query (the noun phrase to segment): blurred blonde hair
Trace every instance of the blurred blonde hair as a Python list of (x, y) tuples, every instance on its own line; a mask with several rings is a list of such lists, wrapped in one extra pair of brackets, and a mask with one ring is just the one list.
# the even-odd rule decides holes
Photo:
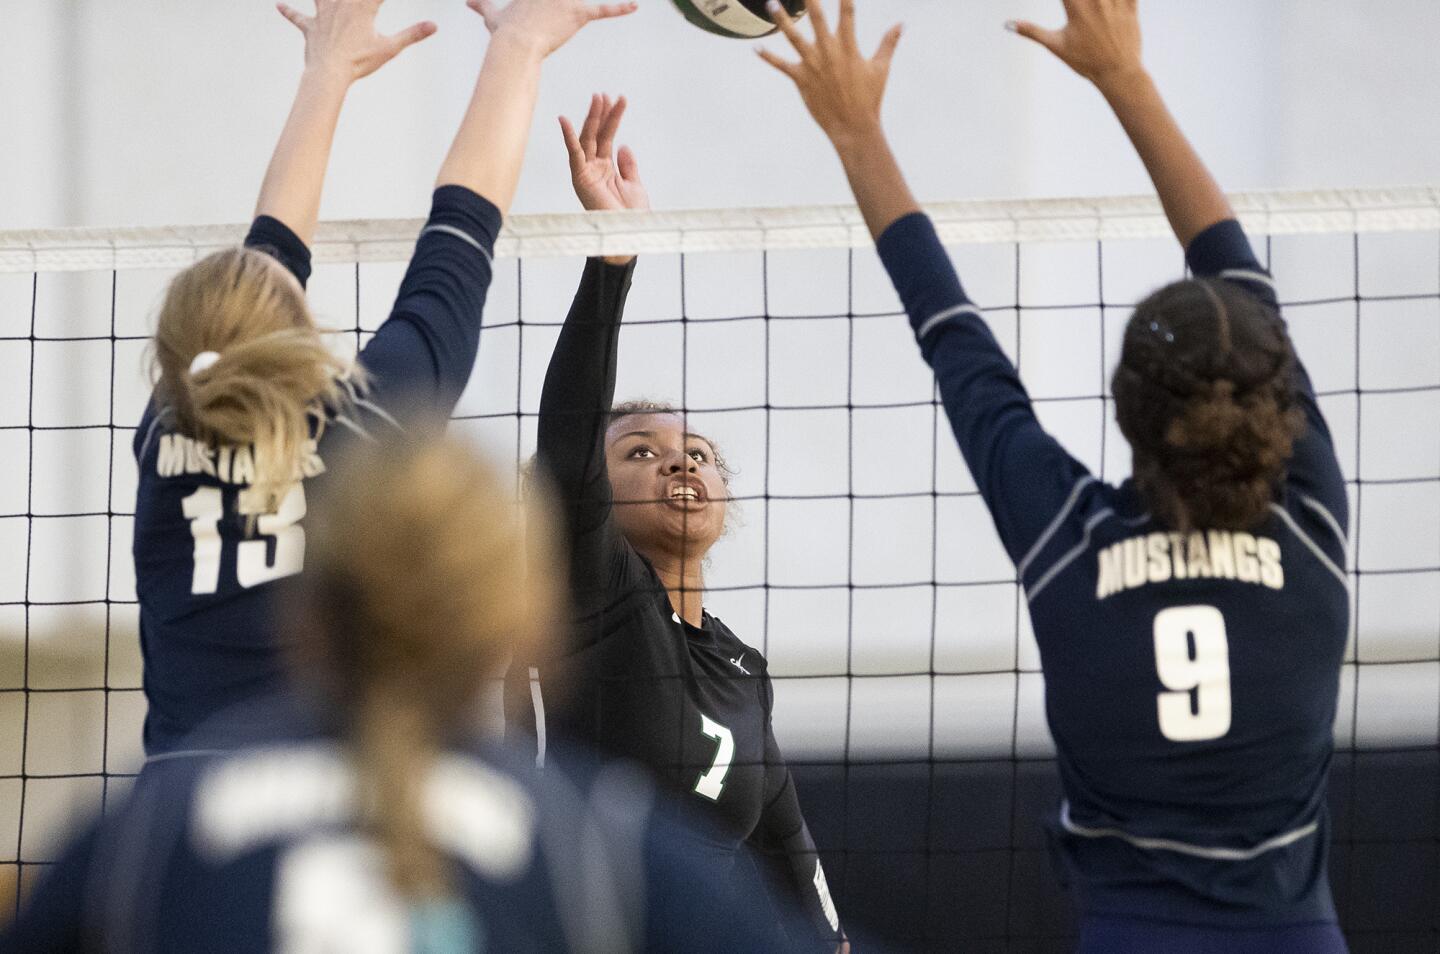
[[(187, 436), (216, 445), (254, 445), (256, 476), (251, 485), (270, 500), (296, 479), (307, 452), (311, 412), (342, 408), (348, 395), (340, 380), (347, 365), (324, 344), (311, 316), (301, 286), (269, 255), (252, 249), (234, 248), (214, 253), (174, 277), (165, 295), (152, 344), (152, 373), (160, 402), (174, 412), (176, 429)], [(220, 355), (215, 364), (191, 374), (190, 367), (197, 355), (209, 351)]]
[(558, 605), (561, 579), (549, 514), (541, 502), (515, 503), (513, 485), (454, 439), (366, 445), (339, 465), (345, 476), (308, 526), (310, 539), (306, 572), (299, 580), (291, 661), (301, 684), (315, 689), (338, 709), (358, 763), (363, 819), (384, 850), (395, 886), (407, 898), (422, 899), (445, 895), (451, 883), (449, 866), (430, 838), (422, 816), (422, 795), (429, 768), (447, 740), (465, 733), (483, 682), (512, 654), (532, 655), (564, 613)]

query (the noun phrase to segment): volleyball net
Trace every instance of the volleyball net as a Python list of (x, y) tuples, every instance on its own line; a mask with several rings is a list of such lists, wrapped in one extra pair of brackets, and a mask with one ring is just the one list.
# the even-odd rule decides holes
[[(683, 406), (694, 430), (715, 437), (734, 467), (740, 524), (713, 550), (706, 607), (767, 655), (776, 684), (775, 732), (791, 761), (842, 912), (901, 942), (983, 949), (1063, 941), (1069, 931), (1037, 821), (1055, 792), (1039, 662), (1017, 578), (959, 454), (896, 297), (853, 207), (515, 217), (502, 235), (476, 370), (452, 426), (516, 470), (533, 453), (541, 380), (586, 255), (641, 254), (622, 339), (617, 400), (646, 397)], [(0, 232), (0, 535), (0, 892), (5, 912), (54, 856), (63, 831), (123, 793), (140, 764), (143, 702), (131, 541), (136, 478), (130, 444), (149, 393), (142, 359), (160, 294), (178, 269), (244, 236), (236, 227)], [(1351, 936), (1391, 944), (1440, 937), (1440, 490), (1440, 189), (1239, 194), (1234, 205), (1277, 280), (1295, 342), (1316, 383), (1351, 492), (1353, 633), (1341, 684), (1335, 806), (1337, 891)], [(1130, 309), (1153, 288), (1183, 275), (1184, 261), (1154, 198), (945, 203), (929, 208), (967, 286), (1031, 390), (1043, 423), (1100, 478), (1117, 482), (1129, 473), (1129, 449), (1114, 423), (1108, 384)], [(327, 222), (318, 232), (309, 301), (340, 349), (355, 350), (387, 316), (421, 222)], [(1413, 873), (1409, 896), (1368, 907), (1362, 889), (1381, 862)]]

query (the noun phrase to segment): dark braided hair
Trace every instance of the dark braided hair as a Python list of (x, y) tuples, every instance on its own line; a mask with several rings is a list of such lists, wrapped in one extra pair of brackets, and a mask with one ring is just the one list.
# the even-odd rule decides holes
[(1152, 514), (1165, 525), (1180, 531), (1195, 529), (1251, 530), (1263, 521), (1281, 483), (1296, 440), (1306, 425), (1296, 402), (1294, 350), (1280, 316), (1263, 302), (1225, 280), (1198, 279), (1178, 282), (1157, 291), (1139, 305), (1126, 330), (1121, 360), (1112, 380), (1119, 426), (1132, 447), (1136, 485)]

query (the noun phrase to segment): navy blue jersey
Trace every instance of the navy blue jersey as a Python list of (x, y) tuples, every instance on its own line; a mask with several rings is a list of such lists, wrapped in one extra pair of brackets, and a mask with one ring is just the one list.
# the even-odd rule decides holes
[[(1347, 497), (1330, 436), (1303, 367), (1294, 383), (1308, 423), (1267, 521), (1250, 533), (1207, 531), (1178, 535), (1155, 521), (1129, 480), (1116, 487), (1099, 482), (1041, 427), (1018, 376), (964, 291), (928, 219), (918, 213), (893, 225), (878, 245), (936, 378), (953, 431), (1026, 592), (1045, 677), (1047, 717), (1056, 746), (1065, 801), (1052, 821), (1060, 856), (1086, 911), (1204, 924), (1269, 926), (1335, 919), (1326, 874), (1327, 820), (1325, 800), (1339, 682), (1349, 622), (1346, 558)], [(1198, 236), (1187, 251), (1194, 273), (1232, 282), (1274, 307), (1275, 289), (1236, 221), (1226, 221)]]
[(356, 776), (351, 756), (320, 719), (285, 697), (247, 701), (188, 743), (212, 753), (152, 760), (119, 810), (84, 835), (43, 878), (0, 948), (39, 954), (70, 952), (369, 952), (522, 952), (780, 951), (764, 896), (741, 892), (689, 849), (693, 843), (653, 810), (655, 791), (639, 772), (567, 759), (584, 771), (539, 773), (520, 752), (479, 744), (450, 748), (436, 760), (423, 789), (424, 827), (451, 866), (452, 898), (418, 905), (399, 896), (390, 885), (381, 849), (366, 837), (356, 819)]
[[(347, 382), (354, 401), (344, 414), (315, 422), (314, 437), (301, 479), (292, 486), (274, 513), (259, 514), (246, 489), (254, 476), (253, 450), (248, 447), (213, 447), (176, 432), (169, 410), (152, 398), (134, 439), (139, 474), (133, 547), (148, 711), (144, 744), (151, 755), (171, 750), (206, 717), (246, 697), (274, 688), (281, 664), (271, 607), (276, 581), (299, 572), (303, 564), (307, 502), (342, 442), (382, 429), (407, 426), (419, 415), (449, 416), (469, 377), (477, 351), (482, 311), (491, 278), (491, 255), (502, 217), (491, 203), (463, 187), (447, 186), (436, 190), (430, 219), (422, 231), (392, 313), (359, 355), (372, 383), (364, 393)], [(245, 244), (269, 252), (303, 284), (310, 274), (309, 250), (283, 223), (262, 215), (253, 225)]]
[(634, 266), (613, 267), (591, 259), (552, 356), (541, 397), (537, 460), (558, 493), (570, 555), (570, 595), (578, 616), (558, 654), (536, 666), (535, 698), (546, 708), (536, 727), (646, 765), (686, 809), (708, 821), (717, 853), (731, 857), (745, 841), (781, 859), (790, 899), (810, 913), (815, 935), (832, 946), (842, 933), (819, 858), (801, 812), (796, 789), (772, 730), (773, 692), (764, 657), (708, 612), (698, 628), (680, 620), (653, 568), (616, 526), (605, 452), (606, 428), (614, 391), (619, 330)]

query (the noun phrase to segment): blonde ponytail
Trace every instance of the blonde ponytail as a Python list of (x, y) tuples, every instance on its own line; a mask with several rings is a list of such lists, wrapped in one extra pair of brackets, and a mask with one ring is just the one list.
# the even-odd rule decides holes
[[(180, 273), (170, 285), (161, 308), (153, 345), (153, 367), (158, 397), (174, 413), (176, 430), (212, 445), (254, 445), (257, 473), (251, 485), (270, 498), (297, 478), (307, 453), (312, 411), (340, 408), (347, 394), (339, 381), (347, 365), (325, 345), (312, 319), (299, 284), (268, 254), (236, 247), (213, 254)], [(195, 359), (208, 351), (219, 356), (199, 362)]]
[(299, 578), (298, 604), (284, 617), (293, 621), (292, 663), (300, 683), (314, 688), (337, 708), (359, 769), (365, 823), (385, 852), (394, 886), (416, 901), (443, 895), (451, 884), (449, 867), (423, 822), (423, 788), (441, 746), (464, 729), (483, 684), (513, 652), (532, 653), (565, 612), (558, 604), (560, 576), (547, 513), (513, 503), (513, 485), (454, 440), (414, 443), (365, 444), (335, 466), (345, 475), (308, 525), (306, 573)]

